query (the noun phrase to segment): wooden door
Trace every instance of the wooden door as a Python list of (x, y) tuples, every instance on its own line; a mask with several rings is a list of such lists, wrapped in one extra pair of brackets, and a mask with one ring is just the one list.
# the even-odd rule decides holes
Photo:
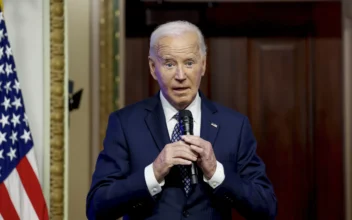
[[(342, 106), (341, 20), (340, 22), (341, 6), (339, 2), (303, 3), (219, 4), (202, 12), (208, 20), (199, 23), (205, 34), (208, 46), (208, 69), (200, 87), (209, 98), (232, 108), (248, 116), (258, 143), (258, 154), (265, 162), (268, 175), (272, 182), (278, 198), (278, 219), (286, 220), (290, 219), (305, 220), (317, 219), (321, 220), (344, 219), (343, 191), (342, 132), (343, 125)], [(138, 62), (144, 67), (138, 72), (127, 71), (127, 75), (134, 84), (133, 77), (142, 73), (148, 75), (147, 60), (148, 37), (127, 39), (127, 47), (137, 47), (132, 42), (139, 42), (142, 46), (138, 48), (145, 57)], [(159, 86), (149, 77), (147, 81), (143, 75), (137, 91), (144, 91), (143, 96), (126, 91), (126, 101), (131, 103), (155, 93)], [(136, 53), (130, 50), (127, 55), (127, 68), (138, 68), (128, 61), (136, 62)], [(234, 210), (234, 219), (241, 219), (238, 215)]]
[(307, 198), (314, 186), (313, 179), (313, 173), (312, 146), (309, 137), (309, 100), (311, 88), (309, 77), (309, 61), (307, 52), (308, 44), (305, 39), (252, 39), (249, 46), (250, 54), (250, 66), (248, 83), (251, 87), (248, 91), (248, 112), (258, 143), (258, 153), (266, 163), (268, 176), (273, 183), (279, 201), (279, 218), (294, 219), (308, 219), (310, 202)]

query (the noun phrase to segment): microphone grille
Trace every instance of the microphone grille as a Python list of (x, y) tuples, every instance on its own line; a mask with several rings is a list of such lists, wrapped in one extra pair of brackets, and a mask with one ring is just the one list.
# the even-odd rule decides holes
[(181, 110), (179, 113), (179, 118), (185, 118), (183, 117), (193, 118), (192, 115), (191, 111), (187, 110)]

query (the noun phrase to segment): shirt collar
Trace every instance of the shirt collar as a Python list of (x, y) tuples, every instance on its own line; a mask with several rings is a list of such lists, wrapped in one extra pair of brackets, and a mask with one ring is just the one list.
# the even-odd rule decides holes
[[(178, 110), (171, 105), (164, 96), (161, 90), (160, 93), (160, 97), (161, 103), (163, 108), (166, 121), (167, 122), (169, 122), (174, 116), (174, 115), (178, 113)], [(194, 122), (196, 123), (200, 123), (201, 107), (201, 99), (198, 93), (197, 94), (195, 98), (192, 102), (186, 109), (191, 111), (193, 118)]]

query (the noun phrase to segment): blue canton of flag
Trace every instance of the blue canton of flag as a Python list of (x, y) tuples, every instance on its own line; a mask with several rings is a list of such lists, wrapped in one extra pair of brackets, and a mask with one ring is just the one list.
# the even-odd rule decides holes
[(16, 167), (20, 161), (28, 152), (33, 146), (31, 134), (29, 129), (28, 120), (26, 115), (19, 81), (17, 75), (15, 63), (9, 41), (4, 19), (2, 12), (0, 15), (0, 185)]

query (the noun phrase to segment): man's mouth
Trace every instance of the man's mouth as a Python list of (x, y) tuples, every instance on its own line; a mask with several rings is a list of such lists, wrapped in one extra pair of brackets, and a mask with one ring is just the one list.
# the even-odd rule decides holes
[(188, 88), (186, 87), (176, 87), (172, 89), (176, 90), (184, 90)]
[(187, 90), (189, 88), (187, 87), (174, 87), (173, 90), (177, 92), (182, 92)]

